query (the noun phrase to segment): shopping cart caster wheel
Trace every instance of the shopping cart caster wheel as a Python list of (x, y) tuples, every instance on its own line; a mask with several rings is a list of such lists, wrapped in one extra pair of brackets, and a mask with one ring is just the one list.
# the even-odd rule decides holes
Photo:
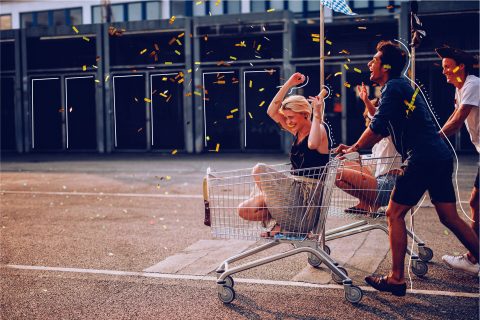
[(235, 283), (234, 282), (233, 278), (230, 276), (228, 276), (224, 279), (225, 283), (224, 285), (229, 287), (233, 288)]
[(308, 263), (313, 267), (319, 267), (322, 263), (322, 262), (317, 256), (313, 254), (309, 254), (308, 257)]
[(221, 301), (225, 304), (228, 304), (232, 302), (235, 298), (235, 293), (234, 289), (228, 286), (224, 285), (221, 292), (218, 292), (218, 296)]
[(363, 296), (363, 292), (362, 291), (359, 287), (352, 285), (345, 289), (345, 299), (351, 303), (356, 303), (360, 302)]
[[(332, 271), (331, 275), (333, 280), (338, 284), (343, 284), (343, 279), (339, 276), (337, 275)], [(348, 273), (346, 269), (342, 267), (338, 266), (337, 268), (348, 277)]]
[(325, 245), (324, 247), (324, 251), (329, 255), (331, 254), (331, 250), (329, 246)]
[(432, 260), (433, 256), (433, 250), (428, 247), (423, 246), (419, 246), (418, 249), (418, 255), (421, 260), (425, 262), (428, 262)]
[(427, 274), (428, 270), (428, 266), (424, 261), (418, 260), (412, 262), (411, 269), (414, 274), (419, 277), (422, 277)]

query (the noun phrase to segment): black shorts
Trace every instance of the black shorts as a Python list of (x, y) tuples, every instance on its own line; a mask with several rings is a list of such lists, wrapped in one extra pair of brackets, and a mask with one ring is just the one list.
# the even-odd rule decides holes
[(479, 177), (480, 167), (477, 171), (476, 180), (475, 178), (474, 187), (477, 189), (479, 189)]
[(426, 191), (428, 190), (432, 203), (438, 202), (441, 203), (449, 203), (456, 202), (455, 192), (452, 181), (453, 165), (453, 160), (435, 161), (410, 163), (404, 167), (404, 173), (397, 178), (394, 190), (393, 189), (392, 200), (399, 204), (411, 206), (416, 205)]

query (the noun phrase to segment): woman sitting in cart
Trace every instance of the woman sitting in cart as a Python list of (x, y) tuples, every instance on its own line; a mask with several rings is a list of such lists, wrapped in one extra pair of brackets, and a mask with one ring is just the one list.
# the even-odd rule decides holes
[[(401, 157), (397, 152), (393, 144), (391, 136), (387, 136), (373, 146), (371, 158), (367, 160), (362, 160), (362, 165), (351, 161), (347, 161), (338, 169), (337, 174), (336, 185), (349, 194), (359, 199), (359, 203), (352, 207), (345, 209), (345, 213), (356, 214), (367, 214), (377, 212), (379, 208), (387, 205), (397, 177), (402, 172), (401, 167), (402, 164)], [(364, 102), (365, 106), (364, 117), (367, 128), (376, 111), (376, 107), (379, 99), (369, 100), (367, 91), (365, 86), (362, 82), (362, 85), (357, 87), (360, 99)], [(368, 169), (372, 168), (372, 172)]]
[[(329, 160), (329, 152), (327, 131), (323, 123), (323, 113), (324, 105), (323, 100), (326, 95), (325, 88), (318, 96), (306, 98), (298, 95), (292, 95), (285, 98), (289, 90), (305, 81), (305, 76), (297, 72), (292, 75), (280, 89), (268, 107), (267, 114), (285, 130), (295, 136), (290, 152), (291, 172), (278, 172), (264, 164), (259, 163), (253, 169), (253, 177), (259, 193), (252, 192), (251, 197), (239, 205), (238, 212), (241, 218), (252, 221), (261, 221), (267, 231), (261, 235), (265, 237), (270, 237), (280, 232), (290, 232), (298, 234), (307, 234), (313, 230), (318, 220), (318, 209), (320, 205), (322, 193), (319, 181), (322, 177), (322, 170)], [(301, 170), (305, 168), (317, 168), (309, 170)]]

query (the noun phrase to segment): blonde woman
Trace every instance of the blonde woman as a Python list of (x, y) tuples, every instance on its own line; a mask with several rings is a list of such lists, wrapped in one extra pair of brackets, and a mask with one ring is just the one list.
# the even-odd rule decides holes
[[(260, 193), (251, 195), (251, 198), (241, 203), (238, 210), (240, 217), (246, 220), (255, 221), (262, 221), (267, 231), (263, 236), (270, 237), (281, 231), (301, 233), (303, 234), (312, 231), (317, 219), (316, 215), (321, 194), (313, 186), (314, 182), (305, 182), (309, 177), (300, 177), (309, 171), (294, 171), (300, 169), (325, 166), (329, 160), (328, 136), (323, 122), (323, 100), (327, 93), (323, 89), (319, 96), (306, 98), (298, 95), (292, 95), (285, 98), (289, 90), (305, 81), (305, 76), (300, 73), (294, 73), (280, 89), (268, 107), (267, 114), (285, 130), (294, 135), (294, 141), (291, 147), (290, 158), (292, 174), (279, 173), (268, 166), (260, 163), (253, 168), (253, 176)], [(307, 201), (311, 204), (315, 203), (316, 207), (309, 208)], [(311, 175), (318, 178), (318, 171)]]

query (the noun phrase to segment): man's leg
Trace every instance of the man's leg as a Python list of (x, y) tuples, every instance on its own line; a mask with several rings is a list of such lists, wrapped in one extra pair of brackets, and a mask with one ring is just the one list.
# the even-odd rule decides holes
[(405, 283), (404, 274), (404, 261), (406, 253), (407, 243), (407, 237), (405, 219), (406, 213), (410, 210), (411, 206), (399, 204), (390, 199), (386, 212), (388, 224), (390, 245), (392, 256), (392, 269), (387, 279), (390, 284), (401, 284)]
[(446, 203), (434, 202), (436, 210), (441, 222), (448, 228), (453, 232), (460, 241), (472, 254), (474, 258), (478, 261), (479, 249), (479, 241), (478, 236), (473, 229), (469, 227), (467, 223), (459, 217), (456, 207), (456, 203)]
[[(471, 227), (478, 237), (479, 233), (479, 208), (480, 204), (479, 203), (479, 190), (477, 187), (473, 187), (469, 203), (470, 203), (471, 217), (472, 221), (471, 223)], [(473, 254), (470, 252), (467, 253), (467, 258), (473, 263), (478, 263), (478, 260), (474, 258)]]

